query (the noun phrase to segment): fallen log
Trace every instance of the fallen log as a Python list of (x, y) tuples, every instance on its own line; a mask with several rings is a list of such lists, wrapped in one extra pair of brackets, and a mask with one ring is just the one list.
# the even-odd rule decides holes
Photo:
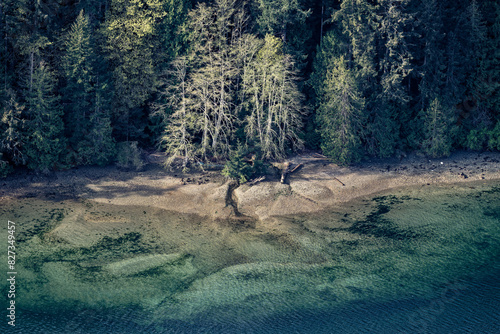
[(344, 186), (346, 185), (337, 178), (335, 176), (334, 179), (335, 180), (338, 182), (343, 186)]
[(264, 180), (265, 180), (265, 176), (261, 176), (261, 177), (254, 179), (249, 182), (249, 185), (252, 186)]
[(289, 173), (293, 173), (294, 172), (302, 166), (304, 165), (301, 163), (299, 164), (292, 169)]

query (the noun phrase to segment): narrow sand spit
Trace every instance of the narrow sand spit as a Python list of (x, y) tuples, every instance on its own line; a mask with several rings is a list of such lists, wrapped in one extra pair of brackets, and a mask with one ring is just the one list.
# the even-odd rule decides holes
[(0, 200), (24, 197), (43, 197), (57, 201), (67, 199), (80, 199), (125, 206), (133, 205), (159, 208), (181, 213), (195, 214), (213, 218), (243, 218), (247, 217), (264, 220), (270, 217), (319, 211), (359, 197), (401, 187), (500, 179), (500, 153), (485, 152), (481, 153), (459, 152), (445, 159), (430, 159), (413, 155), (400, 160), (373, 160), (350, 167), (341, 167), (314, 153), (298, 155), (289, 160), (293, 166), (301, 163), (302, 167), (289, 176), (285, 184), (281, 184), (278, 177), (270, 177), (254, 185), (243, 184), (232, 191), (231, 183), (215, 171), (186, 174), (165, 171), (158, 164), (152, 163), (142, 172), (122, 171), (114, 167), (89, 167), (57, 172), (49, 176), (41, 176), (25, 174), (10, 177), (0, 181)]

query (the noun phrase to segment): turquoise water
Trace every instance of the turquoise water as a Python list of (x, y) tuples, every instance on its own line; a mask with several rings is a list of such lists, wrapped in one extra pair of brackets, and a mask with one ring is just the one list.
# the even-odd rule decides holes
[[(263, 222), (222, 220), (216, 221), (192, 215), (182, 215), (147, 207), (123, 207), (96, 203), (88, 200), (59, 202), (33, 198), (0, 202), (0, 221), (15, 220), (17, 225), (16, 328), (11, 328), (3, 321), (1, 327), (13, 333), (394, 333), (500, 333), (500, 183), (488, 182), (463, 185), (427, 186), (396, 190), (356, 200), (317, 214), (272, 218)], [(6, 226), (2, 226), (2, 238), (7, 246)], [(1, 302), (7, 306), (6, 292)], [(6, 273), (5, 260), (0, 270)]]

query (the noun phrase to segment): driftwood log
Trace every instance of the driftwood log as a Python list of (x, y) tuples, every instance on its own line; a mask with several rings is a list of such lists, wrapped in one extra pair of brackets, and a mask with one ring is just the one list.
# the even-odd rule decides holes
[(254, 179), (249, 182), (249, 185), (252, 186), (264, 180), (265, 180), (265, 176), (261, 176), (261, 177)]
[(346, 185), (338, 179), (339, 178), (333, 177), (333, 179), (340, 183), (343, 187), (344, 186)]
[(286, 179), (287, 175), (292, 173), (298, 170), (302, 165), (301, 163), (297, 165), (292, 169), (290, 171), (290, 164), (289, 162), (285, 162), (283, 165), (283, 168), (281, 176), (281, 182), (283, 185), (286, 181)]

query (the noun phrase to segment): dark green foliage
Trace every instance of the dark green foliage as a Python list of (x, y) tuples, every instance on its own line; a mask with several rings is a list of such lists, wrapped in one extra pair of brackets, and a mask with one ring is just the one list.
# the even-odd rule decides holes
[(485, 148), (488, 141), (488, 132), (485, 127), (482, 129), (477, 130), (475, 129), (471, 130), (467, 136), (465, 145), (468, 149), (475, 150), (479, 151), (484, 149)]
[(3, 154), (1, 152), (0, 154), (0, 178), (6, 177), (11, 171), (12, 173), (12, 168), (9, 164), (7, 160), (6, 162), (3, 158)]
[(248, 157), (249, 155), (248, 149), (245, 149), (242, 145), (238, 144), (236, 150), (231, 153), (230, 158), (226, 163), (222, 172), (223, 175), (229, 178), (236, 180), (240, 183), (244, 183), (248, 181), (252, 176), (259, 172), (262, 166), (262, 161), (256, 160), (256, 156), (252, 155), (253, 159)]
[(488, 133), (489, 138), (488, 143), (488, 148), (494, 150), (500, 150), (500, 121), (496, 124), (495, 128)]
[(138, 143), (133, 141), (128, 142), (119, 142), (117, 145), (117, 152), (116, 165), (121, 168), (128, 169), (140, 170), (144, 167), (144, 162), (142, 161), (140, 149), (138, 147)]
[(19, 104), (15, 95), (14, 91), (10, 90), (6, 93), (7, 97), (2, 113), (2, 117), (0, 120), (0, 151), (5, 153), (5, 157), (11, 161), (16, 165), (21, 165), (25, 163), (26, 159), (23, 153), (23, 133), (22, 133), (24, 121), (21, 116), (25, 107)]
[(399, 144), (401, 121), (407, 120), (408, 103), (410, 100), (408, 88), (404, 83), (412, 71), (411, 61), (413, 57), (409, 49), (409, 41), (413, 34), (409, 27), (413, 17), (407, 12), (408, 0), (385, 0), (380, 2), (380, 9), (381, 17), (378, 31), (379, 37), (379, 62), (380, 84), (377, 88), (377, 97), (370, 100), (371, 115), (368, 124), (367, 146), (369, 153), (381, 157), (387, 157), (392, 156)]
[(45, 172), (56, 168), (63, 167), (64, 156), (66, 145), (66, 140), (64, 136), (64, 126), (62, 117), (63, 113), (60, 103), (60, 98), (55, 93), (56, 79), (46, 63), (41, 61), (36, 67), (25, 92), (27, 120), (24, 146), (29, 168)]
[[(148, 149), (161, 140), (170, 160), (182, 158), (187, 169), (190, 162), (227, 159), (238, 140), (254, 148), (261, 148), (264, 159), (281, 159), (302, 147), (319, 148), (339, 163), (348, 164), (368, 156), (388, 157), (405, 150), (420, 150), (431, 156), (447, 155), (455, 149), (498, 150), (500, 145), (500, 2), (495, 0), (277, 0), (208, 0), (94, 0), (62, 1), (2, 0), (0, 4), (0, 149), (2, 166), (22, 166), (45, 171), (66, 166), (107, 164), (116, 160), (116, 142), (138, 142), (118, 145), (122, 164), (129, 167), (138, 163), (139, 147)], [(184, 90), (179, 96), (179, 83), (166, 78), (180, 60), (185, 63)]]
[[(345, 38), (342, 34), (335, 30), (331, 30), (323, 37), (322, 44), (318, 46), (313, 64), (314, 69), (310, 77), (309, 83), (313, 88), (316, 97), (323, 96), (325, 87), (324, 83), (327, 71), (332, 68), (332, 60), (341, 56), (347, 49)], [(317, 106), (318, 101), (315, 101)]]
[(188, 32), (185, 26), (186, 18), (187, 20), (188, 12), (192, 6), (191, 0), (165, 0), (163, 3), (163, 9), (166, 15), (159, 24), (159, 32), (161, 44), (161, 48), (157, 51), (156, 56), (160, 52), (165, 52), (166, 63), (180, 55), (184, 54), (188, 46)]
[(144, 113), (145, 103), (156, 90), (158, 83), (157, 72), (155, 71), (156, 59), (153, 53), (156, 48), (158, 23), (166, 14), (163, 10), (163, 3), (159, 0), (112, 0), (110, 8), (102, 31), (106, 39), (106, 51), (113, 70), (114, 96), (113, 106), (115, 121), (116, 136), (123, 140), (144, 138), (147, 117)]
[(64, 70), (66, 85), (63, 89), (66, 109), (67, 131), (69, 142), (76, 154), (73, 164), (91, 165), (95, 164), (102, 165), (109, 163), (112, 159), (115, 153), (109, 109), (110, 105), (107, 98), (109, 94), (108, 81), (105, 75), (100, 74), (99, 70), (106, 70), (102, 59), (98, 59), (96, 55), (95, 38), (93, 38), (89, 19), (82, 10), (64, 37), (65, 51), (62, 58), (62, 66)]
[(107, 110), (100, 108), (98, 104), (89, 119), (89, 131), (86, 135), (85, 139), (78, 145), (79, 162), (82, 164), (92, 165), (96, 164), (102, 166), (111, 163), (114, 159), (116, 155), (116, 148), (115, 141), (112, 137), (112, 132), (111, 121)]
[(66, 81), (66, 85), (63, 90), (65, 101), (65, 112), (67, 120), (67, 134), (70, 139), (69, 142), (74, 148), (83, 140), (89, 126), (89, 113), (91, 109), (93, 85), (93, 77), (94, 73), (92, 59), (93, 53), (89, 21), (82, 11), (78, 16), (68, 32), (64, 37), (64, 51), (61, 62)]
[(335, 60), (332, 69), (327, 72), (323, 88), (324, 92), (318, 110), (317, 119), (322, 140), (321, 146), (323, 153), (339, 164), (345, 165), (359, 161), (362, 155), (361, 149), (361, 142), (364, 104), (364, 100), (361, 94), (357, 80), (352, 70), (348, 70), (346, 60), (342, 56)]
[(294, 56), (297, 60), (302, 61), (308, 56), (304, 54), (304, 44), (311, 35), (311, 31), (306, 26), (306, 20), (312, 11), (302, 7), (302, 0), (256, 0), (254, 5), (257, 9), (258, 14), (256, 20), (259, 35), (263, 37), (268, 34), (272, 35), (281, 39), (285, 45), (286, 51)]
[(449, 105), (443, 104), (439, 98), (435, 98), (425, 110), (424, 109), (423, 115), (425, 139), (422, 146), (425, 153), (434, 158), (438, 157), (447, 156), (450, 154), (452, 146), (452, 138), (454, 130), (455, 113), (453, 107)]

